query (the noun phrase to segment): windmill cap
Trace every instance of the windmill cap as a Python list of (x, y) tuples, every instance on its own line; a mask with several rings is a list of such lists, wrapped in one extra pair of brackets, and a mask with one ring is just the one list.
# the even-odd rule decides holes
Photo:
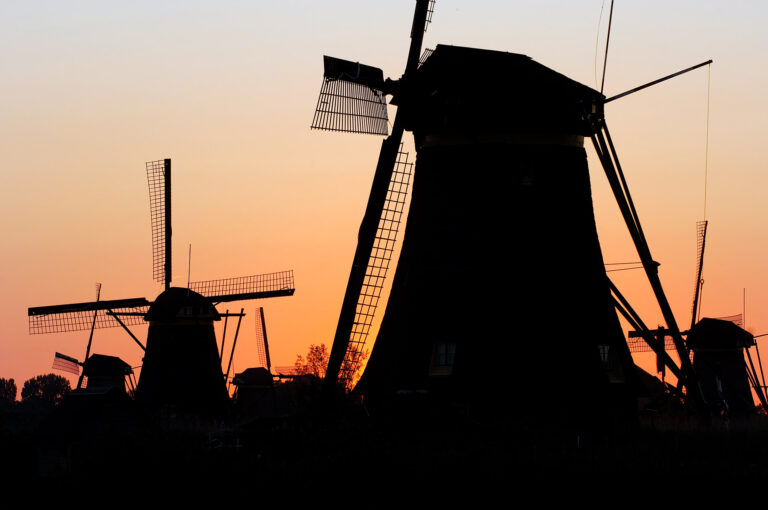
[(146, 321), (198, 321), (202, 320), (211, 321), (220, 321), (220, 316), (210, 300), (200, 294), (185, 288), (171, 287), (160, 294), (150, 306), (145, 318)]
[(131, 366), (118, 357), (109, 355), (93, 354), (83, 363), (83, 370), (85, 375), (89, 377), (119, 374), (127, 375), (133, 373)]
[(695, 350), (728, 349), (738, 349), (748, 347), (754, 344), (754, 339), (753, 335), (730, 321), (711, 318), (703, 318), (690, 329), (687, 338), (687, 343), (689, 347)]
[(402, 99), (410, 103), (412, 111), (407, 128), (427, 134), (472, 132), (525, 134), (530, 133), (551, 133), (589, 135), (591, 130), (584, 112), (600, 113), (604, 97), (600, 92), (573, 80), (535, 61), (526, 55), (490, 50), (444, 45), (438, 45), (416, 72)]

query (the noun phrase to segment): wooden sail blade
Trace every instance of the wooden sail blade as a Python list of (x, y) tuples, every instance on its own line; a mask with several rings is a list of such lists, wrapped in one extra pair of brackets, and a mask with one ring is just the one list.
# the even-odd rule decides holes
[(409, 161), (409, 154), (402, 151), (402, 146), (389, 184), (387, 196), (378, 227), (376, 235), (365, 272), (365, 277), (358, 300), (348, 346), (341, 367), (339, 381), (348, 387), (359, 369), (364, 357), (366, 344), (373, 325), (378, 305), (386, 280), (391, 260), (395, 251), (400, 226), (407, 199), (414, 164)]
[(81, 363), (76, 359), (72, 357), (64, 355), (56, 351), (52, 368), (74, 374), (79, 376)]
[(170, 213), (171, 209), (170, 198), (171, 159), (152, 161), (146, 163), (146, 168), (149, 190), (152, 236), (153, 258), (153, 278), (159, 283), (163, 283), (169, 289), (171, 277), (171, 244), (170, 240), (171, 234)]
[(324, 64), (325, 70), (322, 86), (311, 128), (318, 129), (369, 134), (388, 135), (388, 119), (386, 98), (382, 89), (384, 82), (382, 70), (377, 68), (324, 55)]
[[(397, 163), (404, 131), (403, 107), (399, 107), (394, 122), (391, 135), (383, 141), (368, 201), (358, 235), (358, 243), (344, 296), (324, 381), (324, 391), (329, 392), (335, 391), (344, 360), (350, 347), (350, 338), (354, 329), (359, 301), (365, 284), (369, 261), (375, 244), (379, 224), (384, 212), (390, 185)], [(411, 33), (411, 42), (404, 77), (405, 81), (417, 70), (421, 49), (429, 4), (428, 0), (417, 0)]]
[(189, 288), (215, 302), (225, 302), (276, 297), (293, 295), (295, 291), (294, 276), (292, 270), (278, 272), (223, 279), (194, 282), (190, 283)]
[(700, 293), (703, 282), (702, 278), (704, 255), (708, 221), (704, 220), (704, 221), (697, 222), (697, 259), (696, 278), (693, 303), (692, 308), (691, 328), (695, 325), (699, 309), (700, 299)]
[[(144, 324), (143, 314), (148, 310), (150, 303), (145, 297), (128, 299), (67, 304), (28, 308), (29, 334), (42, 334), (88, 330), (92, 327), (98, 329), (120, 327), (119, 323), (106, 312), (110, 311), (119, 314), (124, 313), (139, 314), (126, 316), (124, 323), (131, 325)], [(95, 324), (94, 321), (94, 313), (96, 313)]]
[(255, 318), (256, 318), (255, 325), (257, 352), (260, 366), (264, 367), (269, 371), (271, 371), (271, 363), (264, 316), (264, 311), (263, 307), (259, 307), (256, 311)]

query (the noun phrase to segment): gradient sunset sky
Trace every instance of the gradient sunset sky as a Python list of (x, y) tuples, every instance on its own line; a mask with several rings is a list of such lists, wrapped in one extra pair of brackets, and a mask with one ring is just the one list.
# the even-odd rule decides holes
[[(264, 305), (274, 365), (289, 365), (313, 343), (331, 343), (380, 144), (379, 137), (314, 131), (309, 128), (321, 83), (323, 54), (381, 67), (387, 76), (398, 78), (404, 69), (414, 2), (316, 1), (4, 1), (0, 10), (0, 377), (15, 378), (18, 386), (34, 375), (50, 372), (55, 350), (82, 359), (88, 332), (29, 336), (27, 328), (27, 307), (94, 300), (94, 282), (102, 282), (102, 299), (157, 296), (162, 286), (153, 282), (149, 208), (144, 161), (173, 158), (173, 282), (186, 285), (188, 245), (192, 245), (191, 280), (203, 280), (295, 269), (296, 296), (242, 304), (248, 312), (239, 341), (236, 370), (256, 365), (253, 308)], [(704, 272), (703, 315), (715, 317), (742, 313), (742, 288), (747, 296), (747, 328), (757, 334), (768, 332), (766, 265), (768, 261), (768, 175), (765, 151), (768, 75), (766, 68), (768, 5), (765, 1), (616, 1), (605, 85), (608, 96), (712, 58), (707, 209), (710, 226)], [(708, 70), (704, 68), (607, 105), (606, 116), (667, 294), (682, 327), (689, 323), (695, 274), (696, 221), (703, 219)], [(610, 0), (472, 1), (438, 0), (424, 47), (442, 43), (522, 53), (582, 83), (598, 88)], [(638, 260), (594, 153), (588, 149), (598, 230), (606, 263)], [(611, 274), (650, 327), (663, 321), (641, 270)], [(141, 352), (121, 330), (97, 330), (93, 352), (120, 356), (134, 367), (141, 364)], [(579, 293), (564, 288), (555, 298), (564, 306)], [(596, 67), (596, 42), (601, 6), (603, 11)], [(650, 370), (654, 362), (645, 357), (640, 363)], [(568, 246), (562, 247), (564, 265), (568, 263)], [(144, 341), (146, 326), (134, 330)], [(493, 80), (492, 70), (478, 80)]]

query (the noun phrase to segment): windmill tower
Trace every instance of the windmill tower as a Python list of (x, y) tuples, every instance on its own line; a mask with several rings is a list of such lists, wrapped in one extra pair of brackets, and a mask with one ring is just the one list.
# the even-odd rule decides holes
[[(90, 302), (28, 308), (30, 334), (51, 333), (115, 327), (122, 327), (144, 352), (143, 364), (136, 390), (136, 399), (152, 407), (167, 405), (202, 411), (219, 409), (228, 401), (213, 325), (223, 315), (216, 310), (217, 303), (290, 296), (295, 292), (293, 270), (249, 276), (188, 283), (188, 288), (171, 287), (171, 159), (147, 162), (153, 244), (153, 278), (164, 285), (164, 291), (152, 301), (142, 298)], [(127, 327), (149, 322), (146, 346)]]
[(248, 368), (234, 376), (233, 383), (236, 388), (233, 398), (242, 411), (246, 409), (262, 414), (274, 411), (274, 382), (265, 320), (263, 307), (259, 307), (256, 311), (256, 316), (255, 328), (259, 366)]
[[(349, 376), (343, 367), (355, 364), (352, 357), (376, 299), (369, 298), (378, 282), (381, 253), (391, 254), (391, 246), (379, 247), (395, 220), (389, 214), (405, 158), (398, 154), (404, 131), (412, 131), (417, 152), (412, 200), (399, 262), (380, 330), (358, 388), (369, 400), (385, 402), (402, 393), (431, 393), (469, 404), (479, 403), (516, 414), (551, 412), (567, 416), (599, 416), (608, 408), (634, 409), (635, 371), (615, 310), (631, 318), (635, 315), (606, 275), (596, 230), (584, 141), (593, 143), (678, 349), (687, 352), (666, 298), (603, 115), (603, 105), (611, 99), (520, 54), (440, 45), (420, 58), (423, 35), (434, 2), (417, 0), (406, 67), (401, 79), (384, 79), (381, 69), (325, 56), (324, 82), (312, 127), (331, 130), (386, 134), (386, 96), (398, 107), (391, 134), (383, 141), (332, 348), (326, 380), (329, 391)], [(687, 354), (678, 369), (695, 402), (703, 403)]]

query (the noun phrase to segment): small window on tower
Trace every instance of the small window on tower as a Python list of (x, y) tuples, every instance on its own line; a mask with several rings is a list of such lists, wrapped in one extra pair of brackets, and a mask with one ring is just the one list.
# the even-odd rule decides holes
[(612, 358), (609, 345), (598, 345), (598, 348), (603, 366), (605, 370), (612, 370)]
[(451, 374), (455, 356), (456, 348), (456, 343), (437, 343), (434, 348), (431, 366), (429, 372), (431, 376), (443, 376)]
[(456, 345), (452, 343), (441, 343), (437, 345), (437, 364), (440, 366), (453, 366)]

